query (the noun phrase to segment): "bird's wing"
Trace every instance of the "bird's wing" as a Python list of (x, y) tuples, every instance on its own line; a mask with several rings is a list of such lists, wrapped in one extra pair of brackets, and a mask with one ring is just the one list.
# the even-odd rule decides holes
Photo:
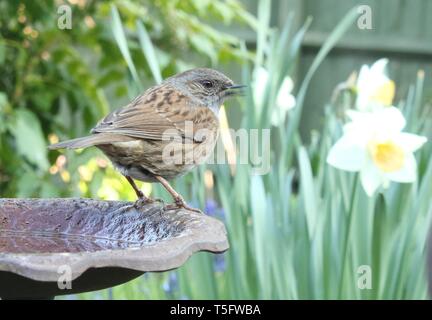
[(143, 95), (139, 96), (128, 105), (112, 112), (99, 122), (96, 127), (92, 129), (92, 133), (99, 133), (108, 132), (142, 139), (161, 140), (167, 139), (167, 134), (170, 137), (177, 135), (183, 139), (200, 143), (199, 138), (194, 138), (198, 130), (217, 126), (217, 118), (209, 108), (192, 104), (190, 98), (182, 94), (169, 85), (162, 85), (150, 88)]

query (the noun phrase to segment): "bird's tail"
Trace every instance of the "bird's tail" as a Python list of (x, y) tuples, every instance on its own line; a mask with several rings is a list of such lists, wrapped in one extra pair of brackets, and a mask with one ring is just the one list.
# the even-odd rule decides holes
[(132, 138), (115, 134), (103, 133), (99, 133), (101, 134), (96, 134), (84, 137), (74, 139), (60, 142), (47, 147), (52, 150), (65, 148), (70, 149), (78, 149), (83, 148), (116, 142), (125, 142), (130, 141), (135, 139)]

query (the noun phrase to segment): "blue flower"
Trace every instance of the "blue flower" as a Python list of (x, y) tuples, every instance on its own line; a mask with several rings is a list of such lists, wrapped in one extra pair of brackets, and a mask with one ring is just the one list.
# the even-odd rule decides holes
[(211, 216), (215, 216), (218, 209), (218, 206), (217, 202), (212, 199), (207, 199), (207, 200), (205, 204), (205, 213), (206, 213)]
[(164, 283), (163, 285), (163, 289), (167, 295), (173, 295), (174, 293), (178, 288), (178, 280), (176, 272), (170, 272), (168, 278)]
[(224, 272), (226, 269), (226, 264), (225, 253), (220, 253), (222, 254), (215, 254), (213, 264), (215, 272)]
[(215, 200), (211, 199), (207, 199), (205, 205), (205, 210), (204, 208), (205, 213), (209, 215), (210, 216), (216, 217), (222, 220), (226, 219), (225, 218), (225, 212), (223, 208), (219, 206), (217, 202)]

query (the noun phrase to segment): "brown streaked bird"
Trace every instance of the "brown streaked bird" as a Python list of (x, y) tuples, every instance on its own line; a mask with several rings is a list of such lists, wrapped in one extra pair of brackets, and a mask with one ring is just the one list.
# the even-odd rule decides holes
[(184, 174), (200, 163), (204, 162), (214, 148), (219, 131), (218, 111), (220, 107), (226, 98), (241, 93), (242, 85), (235, 85), (233, 81), (220, 72), (212, 69), (202, 68), (197, 68), (176, 75), (167, 79), (160, 84), (150, 88), (134, 99), (131, 103), (112, 112), (100, 121), (91, 131), (91, 135), (54, 144), (48, 147), (52, 149), (68, 148), (75, 149), (95, 146), (106, 154), (116, 168), (124, 175), (135, 191), (140, 201), (145, 203), (154, 201), (144, 195), (135, 184), (134, 179), (146, 182), (160, 182), (173, 197), (175, 204), (166, 207), (181, 207), (195, 211), (200, 211), (189, 207), (181, 196), (173, 189), (168, 181)]

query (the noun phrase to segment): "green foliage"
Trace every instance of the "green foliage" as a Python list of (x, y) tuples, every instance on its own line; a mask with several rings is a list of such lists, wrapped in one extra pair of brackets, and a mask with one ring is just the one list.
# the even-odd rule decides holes
[[(393, 184), (384, 194), (368, 198), (355, 175), (342, 172), (328, 166), (326, 158), (330, 148), (341, 133), (342, 123), (337, 111), (353, 107), (346, 98), (327, 106), (323, 129), (316, 133), (310, 147), (301, 146), (298, 130), (304, 96), (307, 92), (310, 79), (330, 49), (355, 20), (355, 8), (338, 24), (318, 54), (300, 88), (295, 109), (290, 112), (288, 121), (275, 127), (271, 125), (270, 120), (282, 79), (292, 71), (302, 37), (309, 23), (294, 33), (290, 18), (281, 33), (268, 27), (268, 1), (262, 1), (259, 21), (257, 58), (253, 69), (264, 66), (272, 76), (266, 86), (262, 106), (255, 100), (252, 93), (255, 80), (252, 71), (247, 64), (243, 71), (245, 83), (251, 83), (251, 91), (243, 103), (245, 112), (242, 121), (242, 128), (272, 129), (271, 170), (267, 175), (252, 175), (252, 165), (237, 165), (234, 176), (229, 165), (218, 165), (212, 168), (216, 180), (215, 195), (222, 207), (218, 217), (225, 220), (231, 247), (222, 257), (204, 253), (194, 255), (184, 266), (168, 275), (150, 274), (113, 289), (112, 298), (162, 298), (218, 299), (424, 299), (428, 297), (425, 269), (425, 253), (426, 239), (432, 215), (432, 207), (428, 197), (431, 193), (432, 164), (430, 144), (419, 152), (419, 181), (411, 185)], [(424, 115), (429, 107), (422, 103), (422, 81), (420, 77), (418, 82), (401, 106), (408, 120), (408, 128), (416, 133), (431, 136), (431, 124)], [(193, 174), (194, 183), (189, 184), (179, 181), (177, 188), (199, 203), (201, 207), (209, 206), (202, 195), (204, 167)], [(372, 267), (372, 290), (362, 290), (358, 288), (359, 267), (365, 265)], [(270, 36), (262, 36), (262, 31)]]
[[(176, 182), (176, 188), (191, 202), (225, 222), (231, 247), (224, 255), (196, 254), (180, 269), (162, 274), (147, 274), (122, 286), (95, 293), (87, 293), (73, 298), (158, 299), (268, 299), (272, 298), (301, 299), (408, 299), (427, 298), (427, 284), (425, 270), (425, 246), (432, 213), (430, 198), (432, 191), (432, 148), (429, 143), (417, 155), (419, 163), (419, 180), (411, 185), (394, 184), (384, 193), (372, 198), (366, 196), (355, 175), (342, 172), (327, 166), (326, 159), (329, 149), (342, 132), (342, 122), (336, 111), (351, 107), (350, 100), (345, 97), (327, 105), (323, 128), (308, 147), (302, 145), (298, 128), (302, 114), (302, 106), (311, 78), (329, 51), (356, 19), (356, 9), (351, 10), (337, 26), (319, 52), (298, 90), (296, 107), (289, 112), (287, 120), (276, 126), (270, 123), (279, 90), (285, 77), (292, 74), (303, 37), (309, 25), (309, 20), (298, 30), (294, 30), (293, 17), (289, 16), (281, 31), (270, 28), (270, 0), (259, 1), (258, 22), (234, 0), (110, 1), (85, 1), (73, 6), (73, 29), (61, 31), (57, 26), (57, 1), (0, 2), (0, 133), (0, 196), (5, 197), (31, 197), (76, 196), (133, 199), (133, 192), (97, 151), (67, 152), (47, 152), (46, 145), (52, 141), (85, 135), (91, 126), (110, 110), (126, 102), (145, 87), (167, 76), (194, 65), (215, 66), (225, 62), (243, 61), (243, 83), (251, 84), (248, 94), (241, 103), (242, 115), (240, 126), (246, 129), (271, 129), (271, 142), (263, 152), (270, 152), (271, 166), (267, 175), (252, 175), (252, 164), (237, 165), (234, 174), (231, 165), (203, 166)], [(430, 137), (432, 128), (427, 119), (428, 106), (422, 101), (423, 81), (421, 75), (400, 107), (407, 119), (409, 131)], [(257, 53), (252, 55), (238, 39), (215, 28), (215, 22), (231, 25), (241, 23), (257, 29)], [(360, 265), (369, 265), (373, 273), (372, 290), (360, 290), (357, 285)], [(265, 84), (262, 102), (254, 98), (257, 68), (265, 68), (271, 76)], [(207, 190), (204, 181), (205, 170), (212, 170), (215, 181), (214, 190)], [(167, 197), (156, 185), (152, 191), (156, 197)]]
[[(94, 174), (99, 184), (90, 186), (90, 180), (84, 179), (75, 171), (89, 165), (88, 160), (101, 154), (93, 150), (85, 150), (85, 156), (66, 153), (66, 164), (57, 152), (47, 153), (46, 145), (53, 141), (86, 135), (92, 126), (112, 109), (119, 107), (152, 83), (143, 81), (153, 74), (158, 80), (195, 64), (213, 64), (234, 59), (244, 59), (245, 55), (239, 51), (240, 43), (237, 38), (219, 31), (209, 24), (215, 22), (229, 24), (239, 23), (253, 26), (255, 20), (234, 0), (222, 1), (80, 1), (75, 4), (64, 2), (72, 8), (72, 29), (61, 29), (56, 25), (60, 15), (57, 11), (62, 2), (52, 1), (4, 1), (0, 3), (0, 71), (2, 75), (0, 82), (0, 191), (1, 197), (26, 196), (68, 196), (73, 195), (96, 196), (104, 173), (109, 177), (115, 176), (113, 170), (96, 165)], [(120, 194), (125, 194), (122, 185), (110, 188)], [(156, 75), (154, 59), (157, 55), (159, 64)], [(145, 60), (143, 51), (152, 59)], [(131, 61), (136, 62), (132, 68)]]
[(8, 124), (9, 129), (15, 138), (16, 140), (16, 148), (19, 156), (25, 157), (30, 163), (38, 167), (42, 170), (47, 170), (49, 166), (47, 159), (47, 152), (45, 140), (41, 128), (40, 124), (36, 116), (32, 113), (24, 109), (16, 110), (15, 117), (15, 121)]

